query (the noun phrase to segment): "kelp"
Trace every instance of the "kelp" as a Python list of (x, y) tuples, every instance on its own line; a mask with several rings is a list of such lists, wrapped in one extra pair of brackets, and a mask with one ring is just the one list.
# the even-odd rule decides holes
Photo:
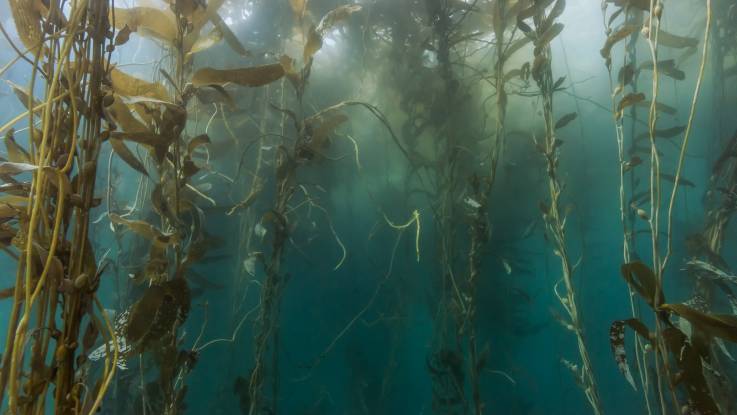
[(125, 144), (121, 139), (115, 138), (110, 138), (109, 141), (114, 152), (128, 165), (135, 170), (147, 176), (148, 176), (148, 172), (143, 164), (138, 158)]
[(6, 149), (8, 160), (13, 163), (28, 164), (32, 164), (31, 156), (28, 152), (15, 141), (14, 134), (14, 130), (10, 129), (5, 135), (4, 138), (4, 142)]
[(645, 95), (642, 93), (629, 93), (620, 100), (617, 109), (617, 117), (622, 119), (624, 109), (631, 106), (643, 101), (646, 99)]
[(42, 44), (42, 39), (43, 35), (41, 26), (43, 7), (43, 3), (39, 1), (21, 0), (9, 0), (9, 4), (16, 29), (21, 41), (26, 48), (36, 54), (40, 51)]
[(614, 321), (610, 327), (609, 336), (611, 349), (619, 370), (635, 391), (637, 388), (629, 365), (627, 359), (625, 340), (625, 330), (628, 326), (645, 339), (649, 339), (650, 335), (649, 331), (643, 323), (637, 319), (633, 318), (631, 319)]
[(665, 302), (664, 295), (662, 289), (658, 289), (658, 283), (654, 273), (648, 266), (639, 261), (635, 261), (622, 265), (620, 270), (622, 276), (629, 285), (645, 300), (647, 304), (656, 309)]
[(193, 75), (191, 79), (192, 84), (197, 87), (208, 85), (217, 85), (222, 86), (231, 83), (243, 86), (253, 87), (257, 87), (265, 85), (275, 81), (283, 77), (285, 73), (284, 66), (280, 63), (236, 69), (224, 69), (204, 68), (196, 71)]
[(126, 29), (145, 37), (150, 37), (169, 44), (173, 44), (177, 37), (177, 30), (175, 18), (171, 12), (151, 7), (135, 7), (131, 8), (116, 8), (110, 11), (110, 21), (115, 23), (115, 29), (121, 30), (127, 27)]
[[(685, 72), (677, 68), (675, 60), (671, 59), (668, 59), (657, 62), (657, 68), (658, 72), (671, 78), (677, 80), (685, 80)], [(639, 67), (640, 70), (653, 70), (655, 66), (651, 61), (647, 61), (642, 63)]]
[(350, 5), (342, 5), (330, 11), (322, 17), (317, 26), (311, 26), (307, 35), (307, 40), (304, 47), (303, 54), (303, 61), (306, 65), (311, 60), (315, 53), (321, 49), (324, 36), (339, 23), (349, 18), (352, 14), (361, 10), (363, 6), (355, 4)]
[(611, 50), (617, 43), (631, 35), (637, 32), (638, 27), (631, 25), (625, 25), (620, 28), (608, 36), (605, 43), (600, 51), (601, 56), (606, 60), (607, 66), (611, 66)]
[(578, 115), (576, 112), (572, 112), (574, 113), (569, 113), (563, 116), (555, 123), (554, 128), (555, 130), (563, 128), (576, 119)]
[(671, 312), (687, 320), (701, 331), (710, 336), (718, 337), (737, 344), (737, 316), (729, 314), (712, 314), (702, 312), (685, 304), (662, 304), (660, 308)]
[(133, 232), (151, 241), (158, 247), (165, 247), (169, 245), (178, 243), (178, 236), (174, 233), (165, 233), (158, 229), (153, 225), (147, 222), (140, 220), (132, 220), (123, 218), (117, 214), (111, 213), (109, 216), (112, 223), (124, 226)]
[(114, 67), (111, 67), (109, 74), (113, 90), (116, 94), (133, 97), (137, 96), (155, 99), (163, 101), (170, 101), (171, 99), (165, 87), (161, 83), (155, 82), (151, 82), (134, 77)]

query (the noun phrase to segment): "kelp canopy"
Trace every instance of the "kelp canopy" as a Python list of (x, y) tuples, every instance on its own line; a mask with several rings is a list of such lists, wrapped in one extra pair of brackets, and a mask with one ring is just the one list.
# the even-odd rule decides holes
[(539, 414), (737, 414), (737, 230), (732, 219), (737, 207), (737, 45), (737, 6), (730, 0), (210, 0), (9, 0), (0, 2), (0, 135), (0, 345), (0, 411), (11, 414)]

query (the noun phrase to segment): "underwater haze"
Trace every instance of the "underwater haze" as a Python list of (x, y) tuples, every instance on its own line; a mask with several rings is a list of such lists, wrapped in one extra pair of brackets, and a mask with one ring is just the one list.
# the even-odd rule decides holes
[(737, 406), (737, 180), (737, 2), (727, 0), (0, 0), (0, 270), (0, 410), (8, 414), (410, 415), (559, 414), (735, 415)]

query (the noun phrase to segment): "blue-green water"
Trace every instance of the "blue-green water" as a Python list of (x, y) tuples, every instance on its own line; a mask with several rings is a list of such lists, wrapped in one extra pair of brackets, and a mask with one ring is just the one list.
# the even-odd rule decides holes
[[(559, 254), (550, 223), (549, 169), (537, 145), (546, 139), (543, 99), (534, 76), (509, 75), (513, 69), (535, 68), (534, 39), (505, 62), (506, 115), (501, 121), (494, 12), (499, 1), (371, 0), (322, 33), (322, 46), (303, 76), (305, 88), (301, 101), (288, 75), (263, 87), (224, 85), (231, 103), (190, 100), (182, 143), (206, 133), (211, 141), (195, 151), (198, 169), (184, 195), (201, 215), (181, 214), (184, 254), (198, 236), (204, 238), (204, 254), (183, 271), (192, 298), (188, 316), (167, 333), (176, 337), (174, 351), (191, 358), (187, 366), (178, 361), (172, 384), (162, 384), (162, 351), (153, 346), (126, 354), (126, 369), (118, 369), (99, 411), (105, 414), (594, 414), (579, 378), (583, 365), (572, 320), (554, 292), (566, 293)], [(692, 248), (693, 235), (705, 235), (718, 205), (729, 215), (737, 209), (737, 154), (727, 154), (720, 170), (713, 168), (737, 130), (735, 76), (737, 11), (733, 2), (713, 0), (707, 55), (703, 55), (707, 4), (703, 1), (663, 2), (662, 30), (695, 40), (695, 46), (658, 46), (658, 64), (683, 70), (683, 80), (660, 72), (657, 101), (675, 109), (658, 113), (657, 129), (678, 128), (671, 137), (656, 137), (651, 154), (647, 109), (653, 94), (653, 71), (638, 65), (637, 78), (611, 97), (624, 61), (651, 62), (649, 43), (639, 30), (649, 14), (625, 1), (604, 2), (569, 0), (558, 21), (566, 26), (548, 45), (553, 81), (563, 78), (554, 93), (553, 122), (574, 111), (577, 118), (554, 132), (555, 178), (563, 185), (558, 207), (565, 221), (564, 246), (574, 272), (572, 280), (578, 323), (603, 414), (699, 413), (683, 383), (659, 377), (653, 350), (635, 352), (636, 333), (627, 329), (625, 344), (636, 390), (619, 371), (610, 340), (611, 322), (636, 316), (656, 333), (656, 324), (681, 324), (676, 313), (659, 318), (620, 274), (626, 233), (629, 259), (653, 266), (671, 248), (661, 281), (667, 304), (691, 301), (703, 281), (685, 270), (688, 261), (699, 257), (734, 275), (737, 232), (729, 220), (723, 225), (718, 253)], [(97, 294), (112, 319), (133, 308), (156, 281), (147, 272), (151, 242), (110, 219), (110, 212), (165, 228), (167, 217), (155, 211), (154, 185), (165, 180), (147, 147), (127, 141), (152, 174), (144, 178), (102, 144), (94, 195), (103, 199), (90, 215), (90, 237), (97, 261), (107, 263)], [(249, 54), (239, 57), (225, 39), (191, 57), (183, 80), (202, 68), (237, 68), (274, 63), (286, 53), (302, 68), (305, 44), (325, 13), (344, 3), (331, 0), (309, 0), (302, 17), (292, 9), (300, 1), (227, 1), (218, 13)], [(142, 29), (112, 53), (110, 60), (128, 74), (171, 87), (158, 69), (172, 72), (172, 48), (148, 37)], [(734, 360), (737, 324), (727, 319), (724, 336), (694, 322), (709, 340), (704, 359), (715, 364), (729, 392), (737, 377)], [(623, 3), (633, 6), (612, 19), (612, 28), (637, 25), (625, 51), (624, 42), (615, 44), (611, 76), (602, 58), (606, 21)], [(347, 118), (323, 134), (299, 128), (304, 119), (342, 101), (364, 101), (338, 109)], [(710, 287), (706, 313), (733, 314), (729, 294), (737, 277)], [(630, 202), (631, 196), (650, 189), (655, 154), (662, 178), (661, 203)], [(2, 85), (0, 125), (25, 111), (9, 85)], [(30, 64), (20, 60), (1, 75), (17, 85), (28, 85)], [(103, 370), (103, 359), (86, 363), (80, 382), (92, 389)], [(628, 93), (644, 92), (644, 104), (624, 108), (621, 122), (612, 111)], [(525, 39), (524, 28), (513, 14), (501, 30), (511, 39)], [(12, 286), (17, 260), (2, 256), (3, 288)], [(19, 42), (8, 4), (2, 2), (0, 17), (12, 41)], [(495, 165), (493, 184), (480, 200), (473, 189), (473, 178), (487, 179)], [(11, 299), (0, 302), (0, 340), (5, 343)], [(721, 414), (735, 413), (734, 393), (724, 398), (711, 391)], [(17, 141), (28, 148), (27, 118), (15, 125)], [(293, 174), (283, 187), (280, 158), (285, 153)], [(170, 8), (153, 0), (114, 6)], [(16, 57), (3, 39), (0, 66)], [(686, 135), (680, 187), (673, 185)], [(677, 357), (669, 355), (674, 377), (690, 375), (676, 364)], [(53, 383), (46, 391), (46, 413), (53, 413)], [(637, 164), (642, 163), (620, 175), (621, 161)], [(659, 230), (655, 259), (651, 226)], [(620, 160), (617, 125), (626, 151)], [(231, 212), (256, 189), (254, 200)], [(502, 2), (510, 11), (527, 2), (509, 2)], [(176, 261), (173, 245), (167, 246), (169, 261)], [(476, 353), (470, 352), (469, 334), (473, 335)], [(164, 280), (175, 279), (171, 264)], [(36, 96), (43, 97), (43, 85), (36, 85)], [(550, 12), (553, 2), (537, 2)], [(165, 410), (174, 395), (182, 399)], [(697, 85), (702, 58), (705, 72)], [(489, 158), (498, 147), (496, 166)], [(636, 360), (645, 353), (643, 371)], [(469, 282), (474, 265), (479, 273)]]

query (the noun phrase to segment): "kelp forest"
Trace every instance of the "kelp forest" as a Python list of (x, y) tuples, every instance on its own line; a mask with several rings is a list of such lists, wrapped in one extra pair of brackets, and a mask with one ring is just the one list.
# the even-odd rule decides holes
[(553, 414), (737, 415), (737, 166), (737, 2), (723, 0), (0, 0), (0, 412), (13, 415), (108, 414), (112, 415)]

